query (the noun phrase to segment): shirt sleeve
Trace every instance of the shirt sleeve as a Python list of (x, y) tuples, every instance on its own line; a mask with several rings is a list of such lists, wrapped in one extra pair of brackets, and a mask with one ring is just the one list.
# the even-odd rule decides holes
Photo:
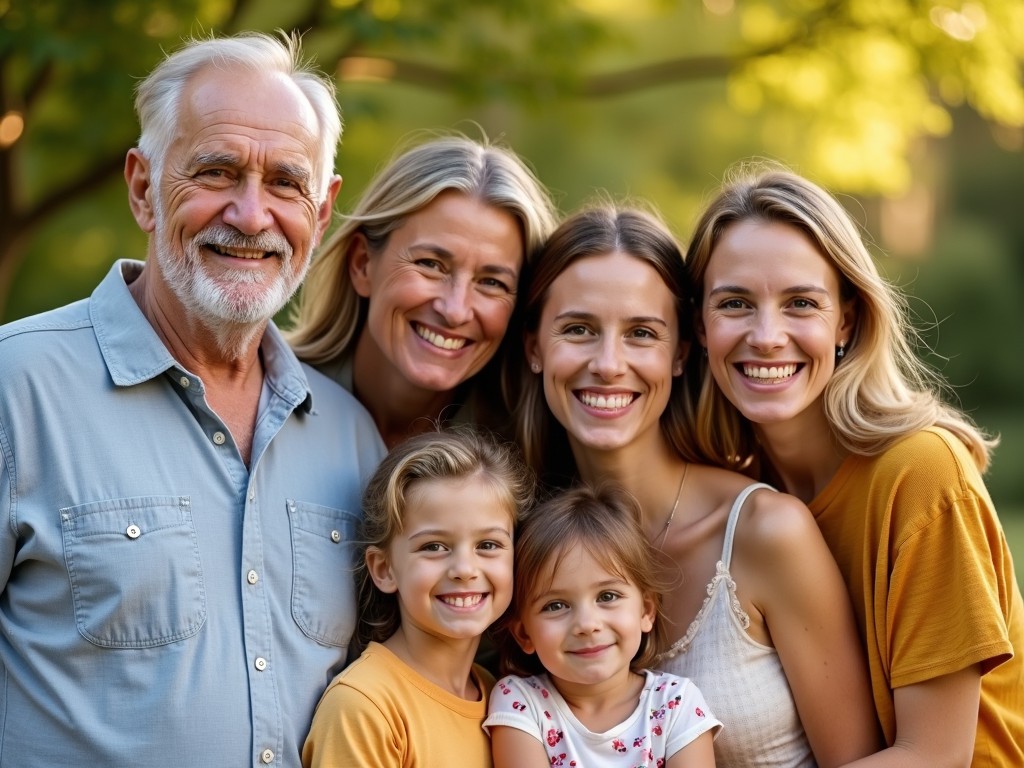
[(900, 542), (889, 581), (886, 624), (890, 630), (890, 677), (892, 688), (901, 687), (958, 671), (974, 664), (980, 664), (984, 674), (1010, 658), (1013, 651), (1004, 617), (1008, 615), (1012, 589), (1012, 568), (1002, 561), (1001, 534), (995, 512), (986, 498), (967, 492), (958, 498), (945, 501), (942, 511)]
[(394, 728), (387, 714), (362, 692), (342, 683), (336, 683), (327, 690), (315, 711), (311, 728), (302, 751), (302, 764), (304, 768), (378, 768), (383, 765), (398, 766), (403, 764), (405, 749), (404, 740)]
[(503, 726), (512, 727), (530, 734), (543, 743), (542, 732), (545, 716), (539, 704), (540, 697), (531, 683), (533, 678), (526, 679), (513, 676), (509, 676), (497, 682), (491, 692), (489, 700), (488, 714), (483, 724), (484, 729), (490, 736), (490, 728), (494, 726)]
[(670, 757), (691, 743), (704, 733), (713, 730), (715, 739), (722, 728), (722, 724), (711, 711), (702, 693), (692, 681), (684, 678), (676, 678), (678, 684), (674, 686), (667, 686), (665, 690), (666, 695), (661, 709), (653, 708), (653, 716), (663, 715), (665, 721), (666, 737), (666, 758)]

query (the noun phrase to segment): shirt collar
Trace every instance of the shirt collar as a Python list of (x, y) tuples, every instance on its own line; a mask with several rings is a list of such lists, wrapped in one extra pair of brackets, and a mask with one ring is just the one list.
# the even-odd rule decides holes
[[(94, 291), (90, 303), (90, 313), (97, 340), (112, 381), (119, 386), (133, 386), (149, 380), (173, 368), (185, 369), (175, 361), (129, 292), (128, 285), (138, 277), (145, 262), (123, 259), (116, 262)], [(272, 321), (264, 333), (260, 346), (264, 365), (265, 381), (273, 391), (295, 407), (301, 406), (307, 412), (312, 411), (312, 393), (302, 366)]]

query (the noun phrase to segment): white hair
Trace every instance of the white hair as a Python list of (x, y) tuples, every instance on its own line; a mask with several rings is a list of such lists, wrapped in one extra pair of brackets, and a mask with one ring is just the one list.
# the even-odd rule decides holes
[(334, 82), (302, 58), (300, 35), (281, 32), (278, 37), (262, 33), (248, 32), (229, 37), (189, 40), (182, 48), (167, 56), (136, 88), (135, 106), (141, 128), (138, 148), (150, 164), (155, 187), (162, 174), (163, 164), (172, 142), (180, 111), (181, 96), (191, 78), (208, 66), (235, 66), (257, 72), (276, 72), (289, 76), (308, 100), (317, 118), (320, 151), (314, 161), (314, 173), (319, 182), (316, 192), (318, 202), (324, 201), (334, 169), (335, 157), (342, 130), (342, 123)]

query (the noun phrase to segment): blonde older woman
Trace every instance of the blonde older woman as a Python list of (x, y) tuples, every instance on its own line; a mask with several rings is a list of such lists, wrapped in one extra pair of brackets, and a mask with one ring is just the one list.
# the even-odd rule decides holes
[(553, 229), (557, 218), (548, 194), (521, 159), (506, 148), (456, 135), (436, 138), (400, 153), (375, 177), (355, 207), (317, 255), (300, 298), (289, 339), (297, 354), (354, 393), (370, 412), (386, 444), (392, 446), (408, 436), (433, 428), (435, 423), (456, 418), (500, 427), (503, 417), (493, 362), (514, 313), (522, 269)]

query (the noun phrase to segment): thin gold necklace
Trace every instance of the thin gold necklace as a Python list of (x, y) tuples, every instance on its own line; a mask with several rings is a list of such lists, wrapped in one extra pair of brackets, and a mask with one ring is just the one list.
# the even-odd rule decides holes
[(689, 463), (685, 463), (676, 496), (673, 505), (664, 525), (664, 526), (658, 546), (662, 550), (678, 507), (681, 496), (681, 493), (687, 474)]

